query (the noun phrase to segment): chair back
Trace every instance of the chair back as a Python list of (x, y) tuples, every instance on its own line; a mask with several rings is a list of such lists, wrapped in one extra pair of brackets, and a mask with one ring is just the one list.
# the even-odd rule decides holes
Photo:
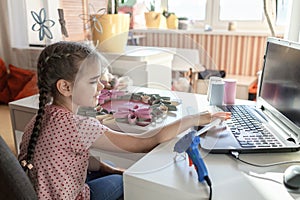
[(0, 135), (0, 199), (19, 200), (33, 200), (38, 199), (35, 191), (31, 182), (19, 163), (16, 157), (10, 149), (6, 143)]

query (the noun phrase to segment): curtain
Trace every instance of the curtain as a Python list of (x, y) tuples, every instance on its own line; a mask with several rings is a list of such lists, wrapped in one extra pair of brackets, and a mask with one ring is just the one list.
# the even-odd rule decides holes
[(6, 64), (7, 65), (12, 62), (14, 55), (13, 57), (12, 49), (10, 43), (9, 25), (8, 10), (8, 0), (3, 0), (1, 1), (0, 2), (0, 21), (1, 19), (0, 28), (0, 56), (4, 61)]
[(88, 27), (90, 26), (89, 23), (89, 17), (87, 13), (88, 12), (90, 12), (90, 14), (96, 14), (99, 9), (104, 8), (106, 7), (107, 1), (108, 0), (81, 0), (83, 1), (77, 0), (60, 0), (61, 6), (64, 10), (65, 17), (66, 23), (66, 27), (68, 31), (69, 35), (69, 38), (65, 38), (65, 40), (80, 41), (87, 39), (89, 36)]

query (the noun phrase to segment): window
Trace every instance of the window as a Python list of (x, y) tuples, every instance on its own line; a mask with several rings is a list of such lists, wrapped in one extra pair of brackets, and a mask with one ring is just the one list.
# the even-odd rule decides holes
[(205, 20), (206, 14), (206, 6), (207, 0), (168, 0), (168, 10), (169, 12), (173, 12), (179, 17), (185, 17), (189, 19), (190, 20)]
[(220, 6), (219, 19), (222, 21), (262, 21), (263, 19), (263, 1), (261, 0), (220, 0)]
[(287, 17), (288, 11), (288, 4), (292, 1), (290, 0), (277, 0), (277, 5), (276, 9), (277, 13), (276, 18), (276, 25), (281, 25), (281, 26), (286, 24), (288, 16)]
[[(226, 30), (228, 26), (228, 23), (233, 21), (237, 22), (237, 30), (245, 30), (264, 31), (268, 31), (268, 27), (266, 18), (264, 12), (264, 5), (263, 0), (164, 0), (168, 2), (168, 8), (170, 12), (174, 12), (179, 17), (186, 17), (193, 21), (193, 24), (197, 27), (202, 28), (200, 27), (206, 24), (211, 25), (214, 30)], [(285, 23), (287, 18), (288, 6), (291, 0), (268, 0), (266, 1), (268, 12), (274, 27), (279, 31), (283, 32)]]
[[(38, 41), (38, 33), (31, 30), (34, 21), (31, 15), (31, 11), (39, 12), (42, 7), (45, 7), (47, 14), (47, 18), (54, 20), (56, 24), (51, 29), (53, 36), (52, 42), (61, 40), (60, 25), (58, 21), (58, 13), (57, 8), (63, 8), (66, 25), (69, 37), (63, 39), (68, 40), (77, 41), (84, 40), (89, 37), (88, 29), (85, 28), (89, 23), (78, 16), (81, 14), (88, 18), (88, 12), (95, 13), (101, 8), (105, 8), (108, 0), (42, 0), (38, 1), (34, 0), (9, 0), (10, 8), (10, 31), (14, 34), (12, 44), (14, 46), (28, 46), (28, 44), (36, 44), (40, 43), (44, 44), (48, 41)], [(193, 25), (203, 30), (204, 25), (208, 24), (215, 30), (226, 30), (229, 22), (236, 21), (237, 30), (241, 30), (270, 31), (264, 13), (263, 0), (160, 0), (156, 0), (157, 5), (160, 5), (165, 8), (167, 7), (169, 12), (173, 12), (179, 17), (185, 17), (192, 21)], [(274, 26), (276, 32), (280, 31), (283, 33), (288, 13), (288, 6), (291, 0), (267, 0), (268, 6), (268, 11)], [(137, 0), (140, 4), (144, 2), (146, 3), (150, 0)], [(140, 10), (141, 16), (137, 17), (140, 21), (144, 20)], [(88, 5), (93, 5), (93, 9)]]

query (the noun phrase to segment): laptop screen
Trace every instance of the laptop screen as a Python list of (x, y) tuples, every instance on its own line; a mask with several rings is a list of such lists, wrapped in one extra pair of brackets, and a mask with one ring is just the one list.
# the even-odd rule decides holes
[(300, 44), (290, 42), (276, 38), (268, 38), (264, 60), (264, 64), (260, 82), (259, 99), (265, 103), (262, 104), (265, 104), (272, 108), (272, 113), (280, 119), (285, 119), (286, 122), (292, 122), (293, 126), (295, 126), (297, 130), (296, 131), (300, 130)]

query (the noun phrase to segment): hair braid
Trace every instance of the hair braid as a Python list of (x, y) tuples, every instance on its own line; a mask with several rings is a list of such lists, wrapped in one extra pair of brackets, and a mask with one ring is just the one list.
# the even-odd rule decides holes
[(41, 128), (42, 121), (43, 117), (45, 110), (44, 112), (45, 107), (48, 102), (48, 100), (47, 102), (48, 96), (46, 92), (40, 91), (39, 100), (39, 108), (36, 117), (33, 130), (30, 138), (28, 147), (27, 152), (27, 156), (26, 163), (23, 164), (23, 165), (25, 164), (25, 170), (30, 169), (33, 167), (32, 162), (34, 152), (37, 141)]

